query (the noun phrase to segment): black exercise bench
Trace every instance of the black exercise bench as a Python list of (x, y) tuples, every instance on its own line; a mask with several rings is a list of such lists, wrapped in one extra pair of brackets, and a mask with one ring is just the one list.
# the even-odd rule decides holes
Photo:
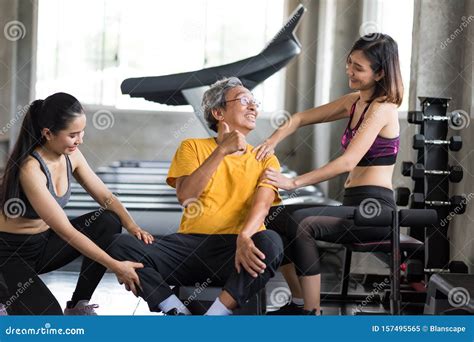
[[(388, 254), (390, 254), (392, 250), (391, 244), (391, 240), (383, 240), (385, 241), (367, 242), (363, 242), (348, 244), (343, 244), (346, 250), (345, 255), (343, 269), (343, 274), (341, 282), (341, 296), (343, 299), (348, 297), (348, 291), (350, 279), (350, 271), (353, 252), (366, 253), (374, 253), (378, 252)], [(409, 255), (424, 249), (424, 243), (410, 236), (404, 234), (400, 234), (400, 254), (405, 252)]]
[[(431, 225), (436, 224), (438, 220), (438, 216), (436, 211), (432, 209), (413, 209), (391, 210), (381, 210), (379, 214), (374, 217), (365, 215), (364, 210), (356, 209), (350, 218), (354, 219), (355, 224), (361, 226), (391, 226), (390, 253), (391, 257), (390, 268), (390, 313), (393, 315), (400, 315), (401, 311), (400, 279), (401, 241), (400, 226), (415, 227), (425, 227)], [(381, 247), (388, 244), (384, 241), (378, 243)]]

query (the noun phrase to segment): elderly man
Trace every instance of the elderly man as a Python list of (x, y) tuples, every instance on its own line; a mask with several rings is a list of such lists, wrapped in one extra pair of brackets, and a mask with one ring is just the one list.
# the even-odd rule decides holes
[(206, 119), (210, 128), (218, 133), (216, 138), (198, 139), (188, 139), (182, 142), (175, 155), (168, 174), (167, 183), (176, 189), (178, 200), (185, 208), (178, 233), (162, 237), (149, 246), (128, 235), (118, 235), (110, 253), (119, 260), (135, 260), (143, 263), (144, 268), (137, 270), (141, 286), (140, 296), (146, 300), (151, 311), (162, 312), (171, 315), (191, 313), (170, 289), (170, 285), (193, 285), (198, 282), (206, 282), (213, 286), (223, 286), (221, 293), (208, 310), (206, 315), (228, 315), (263, 288), (279, 267), (283, 256), (282, 239), (273, 231), (265, 229), (264, 220), (272, 204), (281, 202), (277, 188), (263, 182), (260, 178), (266, 168), (280, 169), (278, 160), (273, 156), (258, 162), (252, 147), (246, 141), (246, 136), (255, 128), (258, 105), (251, 92), (243, 86), (239, 79), (233, 77), (217, 81), (204, 95), (202, 103)]

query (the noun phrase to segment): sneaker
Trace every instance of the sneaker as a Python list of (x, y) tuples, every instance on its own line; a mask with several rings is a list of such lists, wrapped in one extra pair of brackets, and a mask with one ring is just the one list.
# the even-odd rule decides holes
[(185, 315), (185, 314), (179, 311), (175, 308), (172, 309), (165, 313), (165, 316), (174, 316)]
[(5, 305), (0, 303), (0, 316), (6, 316), (8, 315)]
[(97, 316), (97, 313), (94, 311), (100, 306), (96, 304), (89, 304), (89, 300), (80, 300), (73, 308), (71, 301), (68, 301), (66, 307), (64, 311), (64, 315), (68, 315), (72, 316), (76, 315), (93, 316)]
[(299, 306), (291, 301), (286, 304), (278, 309), (279, 310), (271, 311), (267, 312), (266, 315), (305, 315), (305, 311), (302, 306)]

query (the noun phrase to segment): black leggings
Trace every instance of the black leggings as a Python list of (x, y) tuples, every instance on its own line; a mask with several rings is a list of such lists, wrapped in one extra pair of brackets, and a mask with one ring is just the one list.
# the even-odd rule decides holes
[(359, 242), (379, 241), (389, 239), (391, 227), (356, 226), (353, 220), (342, 218), (353, 211), (353, 207), (358, 207), (369, 215), (374, 215), (381, 210), (388, 209), (397, 209), (393, 195), (393, 191), (387, 188), (376, 186), (359, 186), (345, 189), (343, 207), (313, 207), (284, 213), (279, 221), (284, 220), (284, 224), (280, 225), (276, 222), (270, 228), (275, 230), (284, 236), (285, 248), (285, 258), (283, 264), (291, 262), (295, 264), (296, 271), (299, 276), (308, 276), (320, 274), (320, 258), (317, 244), (317, 240), (340, 244)]
[[(61, 307), (52, 293), (38, 276), (57, 269), (69, 263), (81, 254), (56, 234), (54, 230), (50, 229), (42, 233), (32, 235), (20, 234), (15, 234), (0, 232), (0, 302), (6, 306), (9, 315), (63, 315)], [(121, 231), (121, 224), (117, 215), (109, 210), (99, 210), (81, 216), (72, 220), (71, 223), (76, 229), (84, 234), (105, 251), (109, 247), (113, 236)], [(79, 300), (89, 300), (105, 272), (107, 268), (88, 258), (84, 257), (77, 285), (72, 298), (73, 303)]]

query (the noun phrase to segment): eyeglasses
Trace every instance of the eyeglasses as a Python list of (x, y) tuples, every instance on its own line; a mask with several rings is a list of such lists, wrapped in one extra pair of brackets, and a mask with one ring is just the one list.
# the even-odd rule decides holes
[(254, 105), (257, 108), (259, 108), (260, 104), (260, 102), (253, 98), (250, 98), (246, 96), (244, 96), (242, 97), (226, 101), (225, 102), (225, 103), (229, 102), (238, 101), (244, 106)]

